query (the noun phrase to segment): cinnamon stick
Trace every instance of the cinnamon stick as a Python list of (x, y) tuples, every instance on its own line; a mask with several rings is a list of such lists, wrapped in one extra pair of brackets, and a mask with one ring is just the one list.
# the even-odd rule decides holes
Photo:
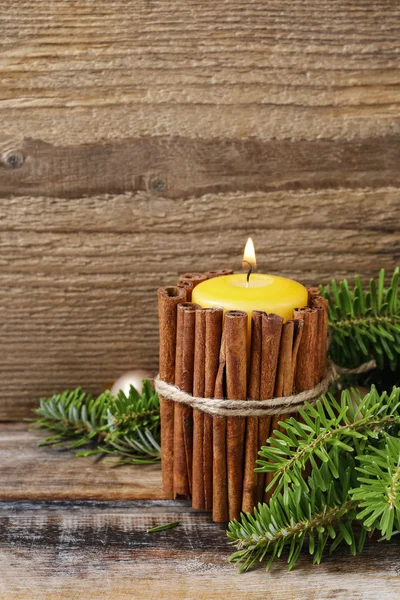
[(320, 292), (319, 287), (315, 286), (311, 286), (313, 287), (307, 287), (308, 297), (308, 305), (311, 306), (312, 306), (314, 298), (320, 296)]
[(293, 320), (294, 328), (294, 338), (292, 354), (292, 366), (290, 383), (288, 385), (291, 394), (295, 393), (294, 392), (294, 386), (295, 378), (297, 367), (297, 361), (300, 344), (302, 337), (304, 325), (304, 320), (300, 319)]
[[(279, 354), (274, 396), (277, 397), (287, 396), (292, 394), (293, 375), (293, 349), (294, 333), (295, 329), (293, 319), (283, 324)], [(285, 415), (276, 415), (272, 417), (271, 426), (270, 437), (276, 437), (274, 432), (281, 429), (279, 422), (285, 418)], [(266, 488), (272, 480), (273, 473), (266, 473), (265, 483)], [(268, 502), (273, 492), (272, 489), (266, 492), (264, 499)]]
[[(160, 378), (164, 381), (171, 384), (175, 384), (175, 366), (176, 344), (177, 316), (177, 306), (185, 301), (186, 297), (186, 291), (175, 286), (158, 289), (158, 305), (160, 338), (159, 359), (159, 364)], [(174, 435), (174, 403), (160, 396), (161, 438), (162, 480), (164, 491), (168, 498), (173, 498), (173, 457)]]
[[(205, 509), (203, 465), (203, 445), (204, 419), (205, 413), (197, 409), (193, 409), (193, 466), (192, 489), (192, 507), (196, 509)], [(193, 393), (194, 397), (204, 397), (205, 383), (205, 358), (206, 336), (206, 314), (204, 309), (197, 309), (195, 316), (195, 337), (194, 360)]]
[(318, 357), (318, 366), (316, 374), (316, 379), (315, 383), (318, 383), (325, 376), (327, 368), (327, 355), (328, 333), (328, 300), (320, 295), (314, 295), (311, 299), (311, 306), (317, 309), (318, 313), (318, 330), (317, 334), (318, 338), (318, 347), (317, 351)]
[(304, 323), (302, 336), (300, 342), (298, 353), (295, 380), (295, 387), (296, 393), (313, 388), (315, 384), (318, 370), (319, 361), (318, 350), (319, 352), (318, 333), (318, 310), (313, 306), (294, 310), (294, 318), (302, 320)]
[[(174, 497), (180, 496), (189, 497), (191, 493), (193, 449), (193, 418), (192, 409), (187, 405), (176, 403), (174, 414)], [(195, 316), (198, 305), (186, 302), (178, 305), (177, 316), (177, 335), (175, 377), (175, 384), (183, 391), (189, 394), (193, 393), (194, 351), (195, 335)]]
[(274, 394), (279, 354), (280, 342), (283, 324), (283, 319), (279, 315), (273, 314), (266, 315), (265, 312), (262, 316), (262, 350), (261, 369), (260, 400), (272, 398)]
[(187, 302), (191, 302), (192, 298), (192, 293), (194, 286), (193, 281), (183, 280), (185, 281), (180, 280), (177, 284), (177, 287), (182, 288), (186, 290), (186, 300)]
[(180, 276), (180, 282), (184, 281), (188, 281), (192, 282), (194, 287), (203, 281), (207, 280), (207, 276), (205, 273), (195, 272), (189, 272)]
[[(193, 395), (199, 397), (214, 397), (215, 384), (217, 375), (222, 328), (223, 308), (205, 308), (196, 310), (196, 323)], [(193, 468), (192, 507), (198, 509), (212, 510), (212, 470), (213, 450), (212, 417), (196, 409), (193, 412)]]
[[(282, 317), (274, 314), (266, 315), (265, 312), (262, 316), (262, 338), (261, 363), (260, 400), (271, 399), (274, 394), (277, 371), (280, 343), (283, 321)], [(271, 417), (259, 417), (259, 447), (265, 444), (270, 433), (271, 423)], [(257, 502), (261, 502), (264, 498), (265, 482), (265, 474), (260, 473), (257, 492)]]
[(207, 279), (209, 279), (221, 276), (229, 275), (233, 274), (233, 270), (229, 269), (220, 269), (218, 270), (212, 270), (205, 273), (207, 277)]
[[(317, 308), (313, 307), (309, 307), (302, 309), (294, 310), (294, 319), (303, 323), (302, 335), (299, 345), (295, 378), (295, 392), (298, 393), (305, 390), (312, 389), (319, 380), (320, 357), (319, 355), (320, 347), (318, 327), (319, 321), (319, 312)], [(310, 471), (310, 464), (302, 472), (303, 479), (306, 479)], [(302, 419), (299, 415), (297, 418)]]
[[(258, 439), (259, 417), (248, 417), (246, 423), (245, 446), (245, 459), (243, 488), (242, 509), (243, 512), (252, 512), (257, 502), (257, 492), (259, 475), (265, 474), (259, 474), (254, 471), (258, 454), (259, 446)], [(247, 396), (249, 400), (260, 400), (261, 361), (262, 327), (262, 312), (253, 310), (251, 322), (251, 333), (250, 358)]]
[[(226, 390), (227, 398), (233, 400), (246, 399), (247, 391), (247, 343), (248, 317), (247, 313), (240, 311), (227, 311), (224, 323), (226, 351)], [(228, 483), (228, 497), (229, 519), (239, 519), (242, 505), (243, 478), (245, 417), (227, 417), (227, 461)]]
[[(218, 307), (204, 309), (206, 317), (205, 363), (205, 384), (204, 393), (205, 397), (214, 397), (215, 387), (219, 364), (219, 356), (221, 344), (223, 313), (223, 309)], [(203, 428), (203, 464), (204, 492), (205, 510), (212, 510), (213, 504), (213, 416), (204, 413)]]
[(294, 334), (294, 320), (290, 320), (283, 324), (278, 363), (277, 376), (275, 386), (275, 397), (280, 397), (289, 395), (293, 392), (290, 388), (292, 368), (292, 354)]
[[(226, 429), (227, 421), (226, 417), (214, 416), (213, 419), (213, 498), (212, 517), (214, 522), (227, 522), (229, 513), (228, 508), (227, 468), (226, 439)], [(215, 386), (214, 397), (218, 399), (223, 399), (225, 395), (226, 363), (226, 357), (225, 330), (223, 330), (220, 348), (219, 363)]]

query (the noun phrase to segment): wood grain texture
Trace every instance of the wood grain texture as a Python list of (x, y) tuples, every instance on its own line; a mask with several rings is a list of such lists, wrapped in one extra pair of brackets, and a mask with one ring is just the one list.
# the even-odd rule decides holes
[[(370, 540), (361, 556), (354, 559), (344, 547), (318, 567), (312, 567), (307, 553), (303, 552), (298, 567), (288, 575), (284, 562), (277, 563), (268, 575), (261, 567), (241, 576), (226, 561), (232, 549), (228, 545), (224, 526), (212, 523), (210, 513), (191, 510), (188, 502), (162, 500), (160, 466), (133, 466), (113, 469), (104, 461), (95, 465), (93, 459), (76, 459), (72, 453), (37, 447), (38, 434), (28, 433), (26, 423), (0, 423), (0, 600), (68, 600), (79, 597), (88, 600), (140, 600), (145, 597), (151, 600), (213, 600), (221, 597), (221, 588), (226, 599), (258, 600), (268, 595), (276, 600), (333, 600), (370, 600), (395, 598), (400, 585), (398, 553), (400, 540), (395, 537), (390, 543), (381, 544)], [(172, 521), (180, 521), (179, 528), (156, 534), (147, 534), (145, 529)]]
[(110, 460), (100, 460), (96, 458), (75, 458), (74, 453), (50, 448), (39, 448), (38, 444), (46, 434), (28, 431), (27, 423), (2, 423), (0, 427), (0, 501), (11, 500), (58, 500), (73, 499), (96, 500), (123, 500), (160, 499), (164, 498), (161, 483), (161, 465), (146, 465), (112, 468)]
[(175, 199), (159, 197), (145, 192), (74, 199), (21, 197), (0, 199), (0, 333), (4, 349), (0, 362), (1, 389), (0, 418), (22, 418), (39, 398), (70, 387), (81, 386), (90, 391), (100, 392), (108, 382), (127, 370), (142, 367), (157, 371), (158, 340), (156, 288), (176, 281), (179, 273), (225, 267), (240, 269), (242, 248), (249, 233), (254, 236), (260, 271), (290, 276), (307, 284), (327, 282), (334, 276), (351, 276), (358, 272), (365, 278), (376, 274), (380, 266), (392, 270), (400, 258), (398, 227), (400, 212), (400, 191), (396, 188), (380, 188), (376, 190), (315, 190), (217, 194)]
[(130, 191), (145, 191), (168, 198), (181, 199), (208, 193), (261, 191), (302, 189), (378, 187), (400, 184), (400, 135), (352, 140), (314, 140), (310, 141), (217, 139), (198, 140), (180, 137), (148, 137), (64, 147), (29, 139), (23, 142), (17, 153), (5, 153), (0, 164), (0, 196), (18, 195), (75, 197), (105, 193), (112, 194)]
[[(227, 562), (230, 551), (223, 527), (210, 521), (210, 517), (202, 512), (194, 512), (181, 502), (76, 502), (0, 503), (0, 562), (2, 574), (0, 585), (0, 600), (69, 600), (74, 597), (89, 600), (164, 600), (218, 600), (222, 589), (224, 599), (260, 600), (268, 597), (277, 600), (360, 600), (393, 599), (400, 595), (399, 540), (395, 538), (389, 543), (368, 542), (362, 555), (353, 558), (345, 548), (339, 549), (334, 556), (328, 556), (320, 566), (312, 567), (308, 554), (303, 552), (295, 569), (288, 574), (284, 560), (275, 564), (268, 575), (262, 567), (241, 575), (235, 573), (235, 568)], [(172, 521), (180, 521), (180, 527), (156, 534), (146, 534), (146, 528)]]
[[(0, 0), (0, 337), (0, 419), (20, 419), (40, 397), (78, 385), (97, 393), (118, 375), (136, 366), (157, 370), (156, 288), (176, 281), (179, 272), (239, 267), (244, 240), (251, 233), (255, 238), (260, 269), (314, 284), (359, 272), (365, 280), (383, 266), (390, 270), (399, 262), (400, 181), (398, 172), (400, 139), (400, 7), (389, 1), (306, 0), (293, 4), (284, 0), (215, 2), (211, 0), (37, 0), (33, 2)], [(204, 513), (193, 513), (185, 504), (162, 501), (160, 469), (152, 466), (115, 469), (54, 450), (36, 448), (37, 435), (14, 423), (0, 428), (0, 600), (173, 598), (177, 600), (228, 598), (289, 600), (372, 600), (399, 595), (398, 539), (386, 544), (369, 543), (362, 557), (350, 558), (346, 550), (313, 569), (305, 553), (297, 569), (288, 576), (282, 564), (266, 575), (262, 569), (239, 577), (226, 562), (229, 552), (224, 531)], [(145, 533), (146, 527), (177, 519), (181, 528), (152, 536)]]
[(78, 384), (95, 393), (132, 366), (157, 370), (156, 287), (175, 281), (179, 271), (240, 267), (241, 250), (248, 234), (255, 236), (260, 268), (313, 284), (357, 272), (365, 279), (382, 267), (392, 269), (398, 261), (400, 122), (400, 70), (399, 66), (400, 8), (391, 1), (306, 0), (293, 5), (283, 0), (262, 1), (158, 0), (131, 2), (124, 0), (36, 0), (32, 3), (0, 1), (0, 333), (4, 350), (0, 356), (0, 419), (20, 419), (40, 397)]
[(66, 145), (146, 135), (280, 139), (350, 138), (384, 136), (399, 132), (399, 59), (400, 11), (396, 2), (361, 0), (353, 4), (343, 0), (307, 0), (294, 6), (285, 0), (275, 0), (271, 2), (236, 0), (227, 3), (210, 0), (156, 0), (137, 2), (122, 0), (71, 1), (37, 0), (33, 3), (0, 1), (0, 79), (2, 83), (0, 114), (3, 147), (16, 149), (25, 137)]

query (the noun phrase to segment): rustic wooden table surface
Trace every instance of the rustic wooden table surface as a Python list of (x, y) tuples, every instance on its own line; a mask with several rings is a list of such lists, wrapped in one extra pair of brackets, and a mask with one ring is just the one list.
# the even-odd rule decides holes
[[(400, 597), (400, 538), (384, 544), (373, 541), (369, 542), (363, 554), (355, 558), (350, 556), (347, 549), (328, 558), (318, 567), (311, 566), (309, 555), (304, 553), (295, 569), (289, 574), (283, 562), (276, 564), (268, 574), (261, 567), (240, 576), (227, 561), (230, 551), (223, 526), (212, 523), (207, 512), (193, 512), (187, 503), (164, 500), (161, 488), (160, 466), (143, 466), (112, 469), (104, 461), (96, 464), (94, 459), (77, 459), (69, 452), (37, 448), (38, 434), (29, 432), (25, 423), (9, 423), (0, 426), (0, 596), (1, 600), (60, 600), (68, 599), (97, 600), (222, 599), (325, 600), (395, 599)], [(182, 524), (177, 529), (151, 534), (146, 533), (146, 528), (175, 520)]]

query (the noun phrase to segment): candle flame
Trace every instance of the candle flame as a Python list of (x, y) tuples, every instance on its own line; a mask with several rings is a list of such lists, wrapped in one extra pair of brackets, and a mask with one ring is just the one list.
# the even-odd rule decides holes
[(252, 269), (256, 269), (256, 259), (254, 245), (253, 241), (251, 237), (249, 237), (246, 244), (243, 257), (242, 265), (243, 269), (249, 269), (249, 265)]

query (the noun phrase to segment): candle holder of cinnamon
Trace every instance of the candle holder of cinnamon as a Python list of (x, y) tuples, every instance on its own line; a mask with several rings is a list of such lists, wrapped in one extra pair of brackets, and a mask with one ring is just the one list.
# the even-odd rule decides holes
[[(168, 498), (191, 498), (193, 509), (212, 510), (213, 522), (223, 522), (240, 517), (240, 512), (251, 512), (258, 503), (270, 499), (265, 490), (270, 481), (269, 474), (255, 472), (258, 451), (286, 416), (284, 406), (280, 415), (277, 409), (266, 416), (249, 416), (233, 415), (221, 416), (214, 408), (192, 407), (184, 399), (214, 399), (233, 401), (252, 401), (250, 405), (269, 405), (265, 401), (290, 397), (315, 388), (327, 376), (327, 344), (328, 314), (327, 301), (319, 295), (319, 288), (308, 288), (308, 305), (294, 310), (293, 317), (285, 322), (281, 316), (254, 310), (251, 317), (251, 339), (248, 345), (248, 314), (234, 309), (224, 313), (223, 308), (203, 308), (191, 302), (191, 294), (196, 285), (207, 279), (233, 273), (227, 270), (206, 273), (188, 273), (182, 276), (177, 285), (158, 290), (158, 299), (160, 334), (160, 366), (159, 381), (178, 391), (174, 400), (163, 397), (160, 390), (162, 478), (164, 491)], [(297, 415), (291, 410), (291, 416)]]

